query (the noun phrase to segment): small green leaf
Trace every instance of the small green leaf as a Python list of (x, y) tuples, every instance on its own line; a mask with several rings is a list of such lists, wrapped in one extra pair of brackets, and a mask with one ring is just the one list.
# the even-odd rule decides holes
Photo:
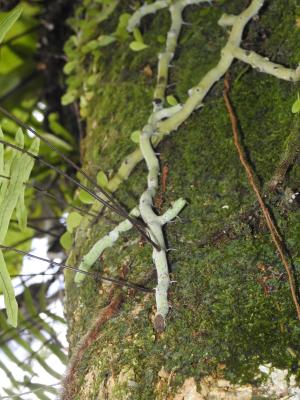
[(298, 94), (298, 99), (293, 103), (292, 108), (292, 113), (294, 113), (295, 114), (300, 112), (300, 99)]
[(20, 16), (23, 10), (23, 6), (18, 6), (12, 10), (0, 19), (0, 43), (2, 42), (5, 36), (10, 29)]
[(82, 219), (82, 215), (81, 215), (77, 212), (71, 212), (68, 216), (66, 221), (67, 227), (67, 231), (71, 233), (72, 233), (75, 228), (79, 225)]
[(61, 101), (62, 105), (66, 105), (70, 104), (74, 102), (78, 96), (78, 95), (77, 91), (71, 90), (73, 91), (69, 91), (64, 95), (62, 96)]
[(99, 42), (96, 40), (91, 40), (91, 41), (87, 43), (87, 44), (82, 47), (82, 53), (85, 54), (86, 54), (97, 49), (99, 46)]
[(141, 131), (139, 130), (135, 130), (137, 131), (132, 132), (130, 137), (133, 142), (135, 143), (139, 143), (140, 139)]
[(135, 29), (134, 27), (133, 34), (135, 41), (142, 43), (144, 43), (144, 41), (141, 33), (139, 29), (136, 27)]
[(69, 88), (68, 92), (69, 91), (73, 90), (75, 93), (77, 88), (78, 90), (82, 85), (82, 79), (81, 75), (78, 75), (78, 77), (76, 73), (75, 75), (71, 75), (66, 78), (66, 82)]
[(168, 104), (172, 106), (174, 106), (178, 104), (178, 102), (176, 98), (172, 95), (168, 95), (166, 98)]
[(114, 36), (106, 35), (103, 35), (99, 36), (97, 40), (99, 44), (100, 47), (104, 47), (114, 42), (115, 40), (116, 42), (116, 38)]
[(157, 41), (161, 44), (165, 44), (166, 40), (165, 36), (163, 35), (158, 35), (157, 37)]
[(128, 38), (129, 34), (127, 30), (127, 28), (128, 22), (131, 16), (129, 13), (124, 13), (120, 15), (118, 25), (116, 29), (115, 34), (118, 38), (122, 40), (126, 40)]
[(80, 108), (82, 112), (82, 109), (87, 107), (88, 103), (86, 98), (83, 94), (81, 97), (80, 95)]
[(87, 204), (93, 204), (94, 202), (94, 197), (89, 194), (89, 193), (82, 189), (80, 189), (78, 197), (82, 203)]
[(97, 182), (100, 187), (107, 188), (108, 184), (108, 179), (106, 175), (103, 171), (99, 171), (96, 178), (97, 178)]
[(65, 250), (69, 250), (72, 246), (73, 239), (72, 241), (72, 234), (71, 236), (70, 232), (66, 231), (60, 238), (60, 243)]
[(96, 84), (98, 77), (98, 75), (92, 75), (88, 77), (86, 82), (88, 86), (94, 86)]
[(129, 46), (131, 50), (136, 51), (136, 52), (139, 51), (143, 50), (148, 47), (149, 47), (149, 46), (142, 42), (134, 41), (132, 42), (131, 42)]
[(65, 64), (63, 70), (66, 75), (68, 75), (72, 73), (75, 69), (78, 64), (77, 60), (75, 61), (71, 61)]
[(88, 92), (86, 92), (85, 95), (86, 100), (89, 101), (94, 97), (95, 93), (96, 92), (90, 91)]

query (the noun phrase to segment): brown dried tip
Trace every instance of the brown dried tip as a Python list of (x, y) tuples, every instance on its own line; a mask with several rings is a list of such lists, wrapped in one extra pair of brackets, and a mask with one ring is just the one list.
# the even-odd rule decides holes
[(161, 333), (165, 330), (166, 324), (165, 325), (165, 320), (161, 314), (157, 314), (154, 319), (154, 327), (156, 331), (156, 332)]

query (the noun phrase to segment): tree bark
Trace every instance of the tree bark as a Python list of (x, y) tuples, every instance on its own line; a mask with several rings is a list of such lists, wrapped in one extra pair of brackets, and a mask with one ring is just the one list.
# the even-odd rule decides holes
[[(157, 149), (162, 170), (160, 191), (156, 199), (157, 212), (164, 213), (177, 198), (184, 197), (188, 203), (177, 219), (164, 227), (169, 249), (168, 256), (172, 283), (169, 292), (170, 311), (162, 334), (154, 330), (155, 294), (97, 282), (87, 277), (79, 287), (74, 283), (74, 273), (66, 271), (66, 311), (71, 360), (65, 383), (66, 399), (227, 399), (278, 398), (295, 393), (291, 381), (281, 389), (269, 389), (265, 365), (299, 375), (300, 327), (285, 271), (234, 145), (232, 130), (223, 98), (223, 78), (212, 87), (205, 99), (203, 108), (196, 110), (180, 128), (165, 138)], [(299, 182), (299, 115), (290, 112), (300, 86), (257, 71), (240, 61), (235, 61), (228, 71), (231, 83), (230, 97), (239, 125), (239, 132), (246, 156), (254, 170), (266, 204), (271, 212), (293, 265), (295, 278), (299, 277)], [(141, 29), (148, 48), (140, 52), (132, 52), (126, 42), (113, 44), (102, 50), (99, 58), (85, 68), (97, 75), (92, 97), (86, 108), (86, 134), (81, 144), (84, 168), (94, 179), (99, 171), (104, 171), (108, 177), (113, 176), (126, 156), (138, 147), (130, 138), (131, 133), (145, 125), (150, 114), (157, 70), (157, 53), (161, 51), (160, 36), (165, 36), (170, 24), (168, 12), (163, 10), (143, 19)], [(183, 17), (188, 23), (183, 28), (170, 72), (168, 94), (173, 94), (181, 102), (186, 101), (188, 89), (196, 85), (207, 72), (218, 63), (221, 50), (228, 38), (228, 32), (216, 23), (223, 13), (238, 14), (249, 4), (248, 0), (217, 1), (213, 6), (204, 5), (187, 7)], [(249, 22), (243, 36), (242, 46), (285, 66), (295, 68), (299, 61), (300, 28), (295, 0), (266, 1), (259, 15)], [(151, 255), (152, 247), (133, 229), (127, 233), (95, 263), (93, 270), (151, 288), (156, 287), (156, 278)], [(96, 221), (87, 216), (77, 231), (73, 248), (68, 259), (69, 265), (78, 266), (83, 256), (97, 240), (112, 230), (121, 219), (106, 210)], [(143, 160), (113, 195), (128, 211), (136, 206), (146, 186), (146, 168)], [(128, 4), (119, 4), (110, 20), (117, 22), (120, 14), (128, 10)], [(103, 34), (107, 34), (113, 22), (109, 21), (103, 25)]]

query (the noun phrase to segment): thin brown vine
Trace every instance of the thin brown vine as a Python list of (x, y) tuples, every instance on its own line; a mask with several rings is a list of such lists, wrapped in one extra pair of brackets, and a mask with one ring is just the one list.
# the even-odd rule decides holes
[(300, 321), (300, 306), (298, 301), (298, 297), (295, 280), (291, 266), (287, 258), (282, 240), (276, 228), (272, 217), (264, 202), (255, 178), (254, 172), (245, 155), (244, 150), (239, 138), (238, 121), (229, 98), (230, 86), (230, 82), (228, 77), (226, 74), (224, 81), (224, 90), (223, 95), (227, 111), (228, 112), (232, 128), (234, 143), (237, 149), (241, 163), (245, 170), (250, 184), (256, 196), (272, 238), (278, 252), (281, 260), (287, 272), (291, 294), (297, 313), (298, 318)]

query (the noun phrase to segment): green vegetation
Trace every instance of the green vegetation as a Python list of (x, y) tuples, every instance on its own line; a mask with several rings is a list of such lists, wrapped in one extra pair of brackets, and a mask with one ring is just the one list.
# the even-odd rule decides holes
[[(124, 300), (117, 316), (107, 322), (92, 345), (86, 349), (75, 376), (78, 387), (77, 399), (99, 397), (103, 386), (112, 376), (115, 380), (111, 396), (115, 399), (158, 399), (173, 395), (187, 378), (194, 377), (197, 381), (210, 374), (222, 374), (232, 382), (258, 385), (265, 379), (258, 372), (259, 365), (268, 364), (288, 371), (299, 379), (300, 328), (290, 296), (286, 274), (277, 256), (233, 144), (231, 129), (222, 96), (223, 82), (218, 80), (206, 97), (204, 107), (194, 112), (181, 127), (163, 140), (157, 149), (162, 167), (168, 165), (165, 190), (161, 184), (159, 214), (163, 214), (177, 198), (184, 197), (188, 202), (179, 219), (167, 226), (168, 254), (172, 283), (169, 295), (171, 308), (165, 332), (158, 334), (153, 330), (154, 296), (123, 288)], [(25, 93), (5, 101), (6, 107), (36, 128), (48, 127), (45, 137), (77, 162), (80, 158), (84, 170), (104, 188), (111, 190), (110, 184), (127, 155), (133, 151), (137, 160), (141, 131), (151, 112), (157, 65), (157, 54), (163, 51), (170, 21), (167, 9), (146, 17), (139, 28), (129, 35), (126, 28), (130, 15), (141, 5), (138, 1), (84, 0), (76, 6), (68, 25), (72, 32), (64, 47), (66, 62), (64, 67), (67, 89), (61, 100), (64, 110), (72, 110), (83, 133), (79, 147), (70, 125), (64, 126), (61, 108), (47, 110), (46, 122), (38, 122), (31, 111), (43, 111), (39, 99), (40, 76)], [(238, 120), (244, 146), (293, 261), (296, 276), (299, 281), (299, 202), (296, 194), (299, 190), (299, 87), (295, 83), (283, 81), (253, 69), (236, 60), (229, 71), (232, 84), (231, 98)], [(64, 204), (59, 206), (53, 199), (47, 203), (39, 198), (32, 187), (25, 188), (25, 203), (31, 218), (59, 217), (68, 211), (64, 228), (57, 234), (63, 247), (69, 251), (68, 264), (77, 267), (93, 244), (121, 223), (121, 218), (101, 206), (83, 189), (75, 189), (50, 169), (36, 165), (30, 182), (41, 184), (50, 182), (51, 193)], [(238, 14), (247, 6), (247, 0), (218, 1), (217, 6), (205, 5), (188, 7), (184, 14), (185, 24), (171, 68), (166, 99), (169, 106), (185, 102), (188, 92), (218, 61), (228, 33), (216, 23), (224, 12)], [(300, 57), (300, 30), (296, 23), (297, 9), (294, 0), (274, 0), (247, 26), (242, 43), (244, 49), (254, 51), (284, 65), (296, 67)], [(65, 272), (69, 352), (76, 355), (77, 346), (102, 309), (110, 303), (114, 288), (87, 278), (79, 288), (74, 282), (74, 272)], [(118, 244), (104, 253), (91, 270), (141, 284), (150, 288), (157, 285), (151, 259), (151, 247), (133, 231), (124, 234)], [(146, 166), (141, 162), (113, 194), (127, 210), (134, 208), (146, 185)], [(35, 294), (24, 292), (26, 308), (30, 318), (48, 311), (45, 293), (49, 287), (45, 284), (38, 297), (42, 307), (37, 307)], [(38, 325), (28, 329), (42, 343), (47, 342), (46, 332), (55, 336), (51, 328), (53, 313), (47, 322), (38, 316)], [(70, 175), (74, 171), (43, 143), (39, 154)], [(24, 76), (33, 65), (21, 58), (20, 64), (1, 72), (0, 81), (10, 76)], [(26, 6), (19, 23), (32, 25), (38, 10)], [(162, 369), (173, 374), (171, 381), (158, 391), (158, 374)], [(58, 379), (57, 372), (38, 355), (32, 354), (41, 366)], [(11, 254), (6, 263), (11, 274), (20, 270), (21, 258), (16, 265)], [(6, 136), (16, 131), (16, 125), (6, 118), (2, 122)], [(20, 239), (12, 223), (7, 233), (8, 245)], [(30, 347), (17, 330), (16, 340), (31, 354)], [(36, 38), (34, 32), (26, 45), (33, 55)], [(22, 309), (19, 316), (21, 330), (29, 324)], [(23, 362), (28, 377), (23, 381), (29, 386), (33, 369)], [(65, 362), (64, 353), (50, 341), (54, 353)], [(4, 350), (15, 363), (10, 347), (4, 344)], [(16, 60), (15, 49), (2, 48)], [(78, 179), (93, 190), (91, 184), (77, 174)], [(17, 389), (21, 384), (10, 374), (12, 383)], [(33, 230), (26, 229), (26, 237), (33, 237)], [(1, 328), (8, 329), (1, 313)], [(272, 191), (269, 184), (276, 180), (276, 190)], [(25, 137), (25, 149), (33, 140)], [(31, 238), (24, 246), (29, 250)], [(39, 398), (47, 398), (47, 391)]]
[[(7, 234), (8, 228), (14, 213), (17, 219), (20, 230), (23, 231), (27, 229), (27, 210), (25, 204), (25, 186), (29, 179), (34, 163), (33, 158), (14, 149), (9, 149), (10, 151), (4, 153), (3, 144), (0, 144), (0, 169), (4, 178), (2, 177), (0, 197), (0, 245), (4, 244)], [(13, 287), (9, 275), (2, 252), (0, 249), (1, 264), (0, 273), (0, 287), (3, 293), (8, 317), (8, 324), (17, 327), (18, 311), (17, 303), (15, 299)], [(19, 148), (23, 149), (24, 143), (24, 135), (20, 128), (16, 134), (15, 141)], [(36, 137), (28, 151), (35, 156), (38, 153), (40, 140)], [(3, 141), (3, 133), (0, 127), (0, 137)]]

